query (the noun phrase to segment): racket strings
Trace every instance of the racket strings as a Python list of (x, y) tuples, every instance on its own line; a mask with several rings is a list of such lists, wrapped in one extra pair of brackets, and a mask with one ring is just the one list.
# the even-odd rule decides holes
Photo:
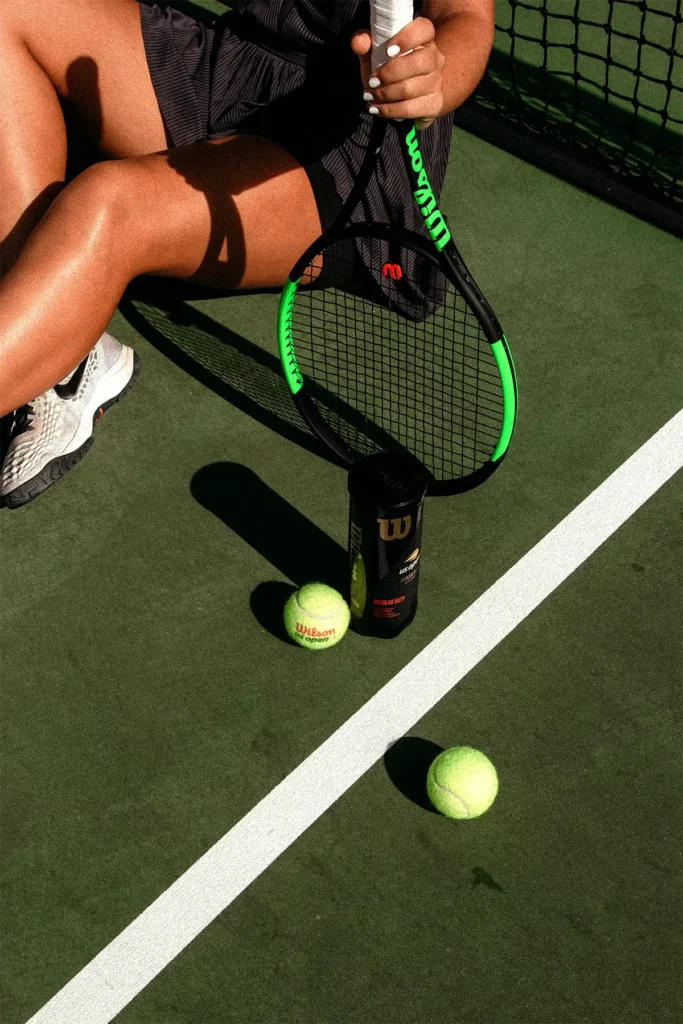
[(297, 361), (308, 386), (308, 393), (328, 428), (359, 456), (380, 450), (403, 450), (417, 456), (438, 482), (465, 477), (487, 462), (499, 439), (503, 408), (499, 372), (492, 351), (476, 317), (454, 285), (424, 266), (427, 261), (407, 247), (391, 248), (391, 262), (387, 261), (387, 243), (378, 239), (363, 239), (365, 261), (374, 273), (360, 272), (357, 259), (347, 244), (337, 243), (324, 250), (324, 272), (319, 285), (309, 273), (302, 277), (292, 312), (292, 328)]

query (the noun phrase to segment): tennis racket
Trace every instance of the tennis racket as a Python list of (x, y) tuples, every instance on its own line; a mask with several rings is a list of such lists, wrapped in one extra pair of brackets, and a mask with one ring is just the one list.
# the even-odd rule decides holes
[[(413, 122), (377, 118), (372, 125), (367, 151), (354, 186), (334, 224), (304, 252), (292, 270), (281, 294), (278, 322), (280, 356), (287, 385), (307, 426), (349, 466), (362, 456), (379, 451), (401, 452), (416, 457), (424, 466), (431, 494), (452, 494), (470, 489), (494, 473), (509, 448), (517, 413), (517, 383), (509, 346), (494, 312), (473, 279), (452, 240), (450, 229), (430, 186)], [(386, 131), (397, 132), (409, 188), (423, 218), (424, 233), (417, 233), (389, 223), (350, 223), (350, 217), (370, 183)], [(412, 0), (375, 0), (371, 2), (372, 68), (387, 61), (386, 44), (413, 16)]]

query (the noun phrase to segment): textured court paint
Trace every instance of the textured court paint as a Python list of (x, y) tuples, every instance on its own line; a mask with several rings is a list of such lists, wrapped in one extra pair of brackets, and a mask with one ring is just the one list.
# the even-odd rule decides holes
[(103, 1024), (110, 1021), (386, 752), (387, 748), (413, 726), (683, 466), (683, 410), (676, 415), (564, 519), (273, 790), (29, 1020), (29, 1024)]
[(492, 350), (499, 370), (503, 395), (503, 418), (499, 439), (490, 461), (495, 462), (504, 455), (508, 448), (515, 424), (517, 409), (517, 391), (514, 366), (506, 348), (507, 338), (492, 344)]

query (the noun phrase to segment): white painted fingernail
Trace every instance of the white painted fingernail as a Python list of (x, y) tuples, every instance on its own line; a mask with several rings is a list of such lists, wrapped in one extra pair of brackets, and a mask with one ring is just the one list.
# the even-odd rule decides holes
[(370, 88), (375, 89), (373, 88), (378, 88), (381, 84), (379, 79), (375, 77), (371, 77), (373, 78), (370, 78), (368, 83)]
[(375, 115), (379, 114), (379, 112), (378, 108), (374, 106), (369, 106), (368, 111), (371, 115)]
[(400, 51), (400, 46), (395, 44), (387, 48), (387, 53), (388, 57), (392, 58), (396, 56)]
[(369, 92), (365, 92), (364, 94), (363, 92), (363, 100), (367, 102), (373, 101), (374, 97), (373, 93)]

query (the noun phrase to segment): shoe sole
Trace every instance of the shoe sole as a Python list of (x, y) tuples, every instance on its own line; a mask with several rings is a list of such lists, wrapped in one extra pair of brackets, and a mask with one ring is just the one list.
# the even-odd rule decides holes
[(25, 484), (2, 497), (1, 504), (10, 509), (16, 509), (26, 505), (63, 477), (66, 473), (77, 465), (92, 446), (94, 441), (94, 428), (105, 412), (128, 393), (140, 372), (140, 359), (134, 351), (132, 372), (128, 382), (119, 393), (97, 407), (92, 420), (92, 429), (86, 440), (75, 450), (53, 460), (44, 467), (42, 471)]

